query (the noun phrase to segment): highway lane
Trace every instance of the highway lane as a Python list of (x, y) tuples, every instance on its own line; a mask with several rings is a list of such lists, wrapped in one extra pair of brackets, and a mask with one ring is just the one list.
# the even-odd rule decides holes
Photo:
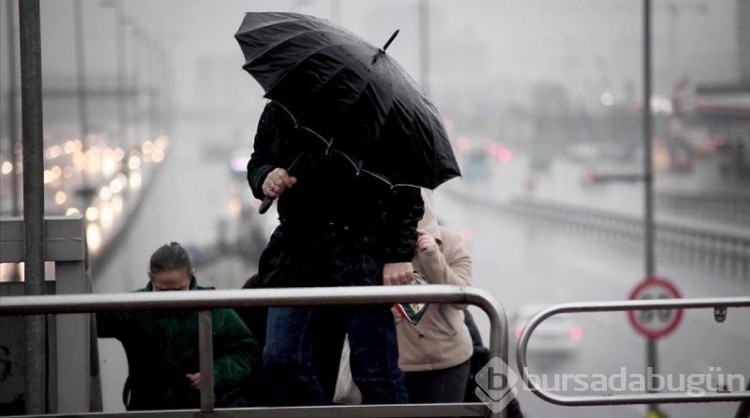
[[(644, 273), (642, 250), (636, 246), (616, 246), (586, 239), (484, 206), (480, 207), (464, 203), (457, 194), (448, 192), (448, 187), (461, 187), (460, 180), (449, 184), (434, 193), (435, 208), (444, 222), (470, 235), (470, 249), (474, 262), (475, 285), (490, 291), (505, 307), (509, 313), (526, 304), (551, 304), (586, 301), (625, 300)], [(750, 366), (746, 354), (750, 348), (750, 332), (745, 329), (750, 319), (750, 312), (743, 310), (731, 311), (732, 318), (723, 324), (716, 324), (710, 310), (686, 311), (681, 325), (674, 334), (659, 343), (660, 374), (681, 374), (707, 373), (720, 367), (724, 373), (740, 373), (750, 377)], [(551, 359), (530, 358), (530, 371), (541, 376), (547, 374), (548, 382), (554, 382), (554, 374), (601, 374), (607, 376), (618, 374), (624, 366), (629, 374), (643, 373), (645, 369), (645, 341), (635, 334), (624, 313), (574, 315), (583, 332), (582, 344), (574, 356)], [(686, 266), (659, 259), (657, 273), (674, 280), (685, 297), (731, 296), (750, 294), (750, 283), (739, 278), (710, 275)], [(545, 403), (535, 396), (522, 391), (519, 397), (530, 417), (563, 416), (577, 417), (602, 416), (602, 408), (564, 408)], [(682, 417), (731, 416), (736, 404), (712, 404), (710, 405), (664, 406), (669, 415)], [(614, 417), (644, 417), (644, 406), (607, 407), (605, 414)], [(510, 170), (505, 170), (503, 181), (509, 189), (518, 179), (511, 176)], [(577, 392), (571, 384), (566, 395), (599, 394), (603, 392)], [(483, 314), (476, 313), (480, 326), (488, 327)], [(481, 182), (470, 185), (476, 194), (481, 192)], [(488, 184), (498, 187), (497, 179), (489, 179)], [(487, 193), (505, 192), (488, 187)]]

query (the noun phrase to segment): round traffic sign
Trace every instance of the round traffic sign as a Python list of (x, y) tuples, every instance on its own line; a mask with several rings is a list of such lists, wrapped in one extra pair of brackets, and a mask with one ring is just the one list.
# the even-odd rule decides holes
[[(683, 314), (683, 309), (657, 309), (655, 310), (634, 310), (628, 311), (628, 317), (635, 330), (644, 336), (651, 339), (656, 339), (664, 337), (674, 331), (681, 321)], [(630, 300), (651, 300), (681, 298), (681, 295), (676, 286), (670, 281), (664, 278), (658, 277), (647, 277), (636, 286), (630, 294)]]

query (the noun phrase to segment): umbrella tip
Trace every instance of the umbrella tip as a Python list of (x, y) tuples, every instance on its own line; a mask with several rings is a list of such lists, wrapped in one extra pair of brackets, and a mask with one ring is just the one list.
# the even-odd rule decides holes
[(399, 29), (396, 29), (381, 49), (382, 52), (385, 52), (386, 50), (390, 45), (396, 37), (400, 31)]
[(386, 50), (397, 36), (400, 30), (398, 29), (394, 31), (394, 32), (387, 41), (382, 48), (379, 49), (377, 53), (373, 56), (372, 63), (373, 64), (377, 63), (378, 58), (384, 54)]

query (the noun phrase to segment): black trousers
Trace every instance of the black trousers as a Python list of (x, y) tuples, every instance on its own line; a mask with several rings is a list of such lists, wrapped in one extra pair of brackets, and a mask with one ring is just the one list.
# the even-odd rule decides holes
[(468, 379), (470, 367), (468, 360), (458, 365), (444, 369), (416, 372), (406, 372), (405, 377), (406, 385), (410, 403), (458, 403), (463, 402), (464, 394)]

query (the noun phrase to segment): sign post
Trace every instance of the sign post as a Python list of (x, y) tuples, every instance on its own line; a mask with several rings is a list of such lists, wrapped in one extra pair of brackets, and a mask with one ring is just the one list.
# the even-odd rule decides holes
[[(650, 310), (628, 311), (628, 317), (631, 324), (636, 331), (647, 339), (647, 375), (651, 375), (655, 379), (658, 374), (656, 344), (657, 340), (671, 334), (679, 325), (683, 316), (683, 309), (660, 309)], [(681, 298), (681, 294), (675, 285), (667, 279), (654, 276), (648, 276), (637, 284), (630, 294), (629, 299), (634, 300), (647, 300)], [(647, 418), (666, 418), (666, 414), (661, 411), (656, 405), (650, 405)], [(649, 392), (654, 392), (654, 380), (647, 383)]]
[[(652, 89), (651, 36), (651, 0), (642, 0), (643, 16), (643, 102), (642, 106), (643, 114), (644, 184), (644, 242), (645, 276), (650, 277), (655, 275), (654, 219), (652, 154), (651, 150), (652, 142), (652, 118), (651, 99)], [(655, 340), (648, 338), (646, 346), (646, 352), (647, 368), (651, 368), (655, 375), (657, 372), (657, 349)], [(657, 404), (652, 404), (648, 406), (649, 416), (661, 414)]]

